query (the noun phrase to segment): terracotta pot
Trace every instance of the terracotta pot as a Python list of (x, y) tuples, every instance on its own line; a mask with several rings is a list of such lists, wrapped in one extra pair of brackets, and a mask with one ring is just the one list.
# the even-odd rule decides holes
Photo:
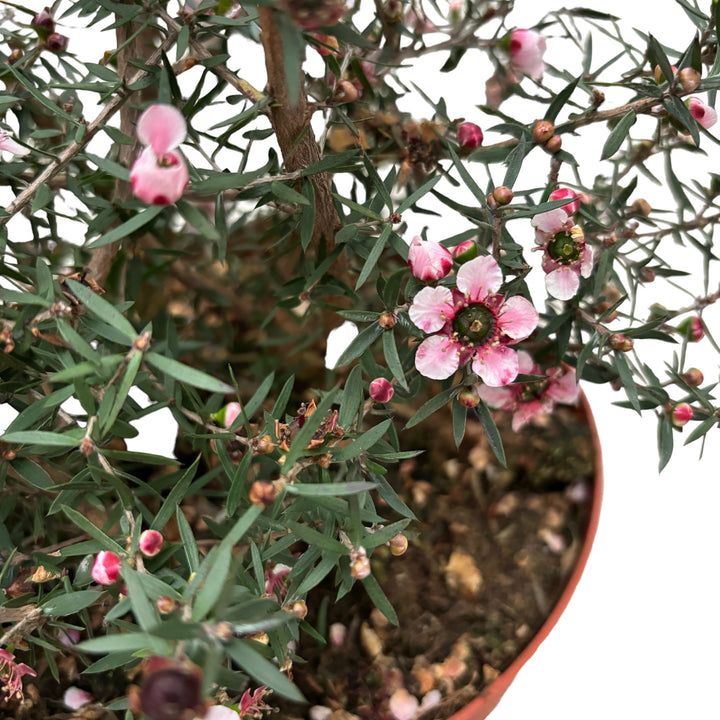
[(498, 704), (520, 670), (532, 656), (554, 627), (567, 606), (581, 577), (591, 550), (598, 524), (603, 492), (603, 478), (601, 450), (596, 426), (586, 397), (581, 393), (581, 407), (585, 414), (587, 424), (591, 432), (595, 448), (595, 461), (596, 467), (590, 513), (583, 545), (578, 556), (577, 562), (559, 599), (543, 624), (529, 643), (509, 666), (471, 702), (461, 710), (451, 716), (448, 720), (484, 720)]

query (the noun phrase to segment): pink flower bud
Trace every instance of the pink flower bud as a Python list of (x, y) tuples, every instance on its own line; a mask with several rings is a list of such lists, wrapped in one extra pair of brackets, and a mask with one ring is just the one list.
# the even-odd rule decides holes
[(69, 710), (76, 710), (87, 704), (94, 702), (95, 698), (91, 693), (71, 685), (65, 692), (63, 696), (63, 703)]
[(544, 73), (545, 65), (542, 59), (546, 48), (546, 41), (543, 35), (535, 31), (526, 29), (514, 29), (510, 37), (510, 58), (514, 67), (524, 73), (534, 77), (539, 77)]
[(230, 428), (236, 419), (240, 414), (242, 409), (240, 403), (236, 402), (232, 402), (225, 406), (222, 420), (224, 428)]
[(116, 582), (120, 574), (121, 561), (118, 555), (110, 551), (102, 551), (97, 554), (91, 571), (91, 575), (94, 581), (103, 585), (110, 585)]
[(378, 402), (389, 402), (392, 398), (394, 394), (394, 390), (392, 384), (385, 378), (381, 377), (371, 381), (369, 388), (369, 392), (372, 399)]
[(139, 550), (147, 557), (153, 557), (159, 553), (163, 544), (163, 536), (158, 530), (146, 530), (141, 533), (139, 541)]
[(412, 274), (418, 279), (426, 281), (435, 281), (447, 276), (452, 267), (453, 261), (450, 251), (438, 242), (424, 240), (419, 236), (415, 236), (412, 241), (409, 248), (408, 261)]
[(580, 208), (580, 200), (578, 194), (573, 190), (569, 188), (559, 188), (550, 193), (549, 200), (569, 199), (574, 198), (573, 202), (560, 207), (569, 215), (574, 215)]
[(44, 31), (48, 34), (53, 33), (55, 28), (55, 23), (49, 7), (45, 7), (42, 11), (36, 14), (31, 20), (30, 24), (36, 31), (40, 30)]
[(476, 124), (469, 122), (464, 122), (459, 125), (457, 129), (457, 137), (460, 147), (464, 150), (473, 150), (481, 146), (484, 137), (481, 128)]
[(693, 411), (690, 405), (686, 403), (678, 403), (672, 410), (672, 423), (677, 427), (681, 427), (688, 423), (693, 417)]
[(72, 628), (59, 629), (57, 638), (60, 643), (71, 650), (80, 640), (80, 632), (79, 630)]
[(477, 256), (477, 244), (472, 240), (467, 240), (460, 243), (452, 249), (452, 257), (459, 263), (461, 264), (470, 260)]
[(698, 123), (706, 129), (708, 129), (716, 123), (717, 119), (717, 114), (714, 108), (705, 104), (700, 98), (693, 96), (687, 101), (687, 105), (692, 116)]
[(49, 50), (56, 53), (60, 53), (65, 51), (69, 41), (68, 37), (59, 33), (52, 33), (44, 40), (44, 47)]
[(677, 331), (682, 335), (690, 342), (699, 342), (704, 338), (705, 334), (704, 327), (701, 319), (697, 315), (682, 321), (677, 327)]

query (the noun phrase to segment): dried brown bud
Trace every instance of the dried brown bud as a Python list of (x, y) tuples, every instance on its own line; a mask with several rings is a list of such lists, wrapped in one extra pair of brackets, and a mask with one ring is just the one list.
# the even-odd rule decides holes
[(293, 602), (289, 609), (298, 619), (302, 620), (307, 616), (308, 610), (307, 605), (304, 600), (298, 599)]
[(273, 451), (275, 444), (270, 436), (266, 434), (252, 439), (251, 442), (251, 446), (254, 453), (259, 454), (267, 454)]
[(652, 213), (652, 208), (648, 202), (648, 201), (642, 198), (639, 198), (633, 202), (629, 209), (630, 213), (640, 215), (644, 217), (648, 217)]
[(638, 275), (641, 281), (645, 283), (654, 282), (656, 275), (655, 269), (645, 266), (639, 268)]
[(539, 144), (544, 144), (553, 137), (555, 130), (553, 123), (547, 120), (540, 120), (535, 125), (533, 129), (533, 140)]
[(378, 323), (383, 330), (388, 330), (393, 328), (396, 323), (396, 319), (394, 314), (390, 312), (383, 312), (378, 318)]
[(369, 576), (371, 572), (370, 560), (365, 556), (363, 556), (356, 559), (351, 565), (351, 573), (354, 578), (359, 579), (363, 579)]
[(553, 154), (557, 153), (562, 147), (562, 138), (558, 135), (553, 135), (545, 144), (545, 150), (550, 153)]
[(265, 481), (254, 481), (249, 492), (249, 498), (252, 503), (258, 505), (265, 507), (271, 506), (277, 498), (278, 493), (273, 484)]
[(8, 449), (3, 452), (3, 459), (8, 461), (12, 461), (13, 460), (17, 457), (17, 452), (13, 449)]
[(628, 352), (633, 349), (634, 343), (632, 339), (621, 333), (613, 333), (608, 337), (608, 342), (612, 349), (622, 352)]
[(353, 102), (358, 99), (360, 93), (357, 87), (351, 82), (347, 80), (342, 80), (337, 83), (333, 96), (333, 102), (340, 104)]
[(159, 598), (156, 602), (156, 606), (158, 610), (161, 614), (168, 614), (174, 611), (177, 606), (177, 602), (172, 598), (168, 596), (164, 596)]
[(689, 369), (681, 376), (686, 383), (691, 386), (696, 387), (701, 386), (704, 381), (704, 376), (702, 372), (698, 369), (693, 367)]
[(690, 93), (697, 89), (701, 80), (701, 76), (698, 71), (691, 67), (685, 67), (678, 72), (676, 76), (676, 83), (683, 93)]
[(8, 57), (8, 63), (13, 64), (19, 60), (23, 57), (23, 50), (20, 48), (14, 48), (11, 52)]
[(498, 187), (494, 189), (492, 195), (499, 205), (502, 206), (509, 204), (512, 200), (514, 196), (513, 191), (508, 187), (503, 185)]

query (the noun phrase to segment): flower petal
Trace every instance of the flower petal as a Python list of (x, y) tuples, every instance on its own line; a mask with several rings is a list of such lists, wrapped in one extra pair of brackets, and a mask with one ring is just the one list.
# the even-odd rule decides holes
[(417, 278), (426, 281), (433, 281), (438, 280), (448, 275), (452, 267), (453, 259), (449, 250), (438, 242), (424, 240), (419, 236), (415, 236), (409, 246), (408, 261), (412, 274)]
[(568, 300), (574, 297), (579, 287), (579, 277), (570, 267), (561, 267), (547, 274), (545, 279), (546, 289), (551, 296), (561, 300)]
[(0, 150), (4, 150), (19, 156), (25, 155), (31, 152), (31, 150), (15, 141), (6, 131), (0, 131)]
[(484, 348), (476, 353), (472, 366), (473, 371), (481, 378), (486, 385), (493, 387), (499, 387), (511, 383), (516, 377), (518, 373), (518, 360), (516, 351), (503, 345), (499, 345)]
[(498, 264), (492, 256), (481, 256), (467, 262), (460, 267), (457, 274), (457, 287), (463, 293), (469, 296), (472, 301), (483, 300), (488, 294), (497, 292), (502, 284), (503, 279), (502, 272)]
[(511, 388), (507, 387), (492, 387), (479, 383), (475, 386), (480, 398), (488, 404), (491, 408), (509, 410), (513, 409), (515, 394)]
[(526, 338), (534, 331), (537, 326), (539, 318), (537, 311), (529, 301), (520, 296), (514, 296), (506, 300), (498, 313), (498, 322), (501, 332), (516, 341), (522, 340)]
[(452, 292), (446, 287), (425, 287), (414, 297), (408, 312), (411, 320), (417, 327), (426, 332), (435, 332), (441, 329), (447, 320), (454, 317), (454, 312), (452, 298)]
[(417, 370), (424, 376), (431, 379), (444, 379), (452, 376), (459, 366), (459, 350), (458, 346), (451, 337), (443, 335), (434, 335), (425, 339), (417, 349), (415, 364)]
[(512, 430), (517, 433), (533, 416), (545, 410), (541, 402), (536, 399), (525, 403), (521, 403), (513, 415), (512, 422)]
[(152, 147), (146, 147), (140, 154), (131, 168), (130, 177), (134, 193), (138, 198), (147, 203), (159, 205), (168, 205), (174, 203), (181, 197), (189, 179), (188, 169), (182, 157), (176, 152), (167, 152), (162, 156), (162, 162), (168, 164), (161, 164)]
[(569, 217), (565, 206), (534, 215), (531, 221), (531, 225), (541, 232), (547, 233), (554, 235), (562, 230)]
[(582, 276), (586, 278), (590, 276), (593, 266), (594, 255), (592, 247), (585, 244), (581, 251), (580, 264), (580, 272)]
[(580, 389), (579, 385), (577, 381), (574, 369), (570, 368), (563, 372), (560, 376), (556, 376), (551, 379), (545, 392), (545, 396), (554, 402), (568, 404), (573, 404), (578, 400)]
[(152, 148), (156, 155), (160, 156), (177, 147), (182, 143), (186, 135), (186, 122), (181, 112), (172, 105), (164, 104), (154, 104), (147, 108), (139, 117), (136, 131), (138, 137), (143, 144)]

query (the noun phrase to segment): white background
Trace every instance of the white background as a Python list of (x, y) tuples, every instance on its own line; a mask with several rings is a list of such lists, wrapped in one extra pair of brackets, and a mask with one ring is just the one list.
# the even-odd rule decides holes
[[(491, 718), (495, 720), (598, 720), (635, 718), (708, 720), (720, 717), (717, 683), (720, 672), (720, 573), (718, 569), (720, 486), (720, 444), (714, 431), (700, 460), (700, 444), (678, 448), (668, 467), (658, 476), (654, 416), (642, 417), (611, 404), (622, 397), (607, 387), (584, 385), (598, 423), (605, 469), (605, 499), (595, 547), (575, 596), (552, 634), (522, 671)], [(660, 41), (676, 47), (686, 47), (694, 31), (681, 9), (671, 0), (649, 3), (630, 0), (588, 0), (579, 4), (619, 15), (630, 36), (632, 26), (654, 33)], [(469, 65), (461, 65), (462, 73), (433, 80), (425, 76), (424, 89), (441, 91), (450, 80), (462, 81), (471, 106), (484, 102), (484, 79)], [(517, 0), (511, 24), (529, 28), (560, 2)], [(695, 348), (693, 361), (711, 382), (718, 379), (718, 357), (708, 348)], [(581, 162), (596, 159), (600, 145), (566, 141)], [(712, 165), (717, 166), (718, 147), (705, 143)], [(147, 425), (156, 432), (162, 424), (152, 415)], [(158, 436), (152, 435), (153, 451), (158, 452)], [(654, 206), (658, 201), (651, 191), (646, 196)], [(596, 52), (600, 53), (601, 37), (596, 33)], [(553, 53), (553, 39), (548, 39), (548, 57)], [(469, 109), (456, 110), (474, 120)], [(95, 60), (102, 52), (81, 56)], [(26, 3), (41, 10), (43, 2)], [(717, 313), (708, 313), (706, 321), (717, 318)], [(676, 433), (676, 445), (680, 445), (683, 435)], [(592, 169), (583, 180), (592, 181)], [(172, 443), (172, 428), (165, 442)], [(551, 61), (562, 65), (556, 54)]]

